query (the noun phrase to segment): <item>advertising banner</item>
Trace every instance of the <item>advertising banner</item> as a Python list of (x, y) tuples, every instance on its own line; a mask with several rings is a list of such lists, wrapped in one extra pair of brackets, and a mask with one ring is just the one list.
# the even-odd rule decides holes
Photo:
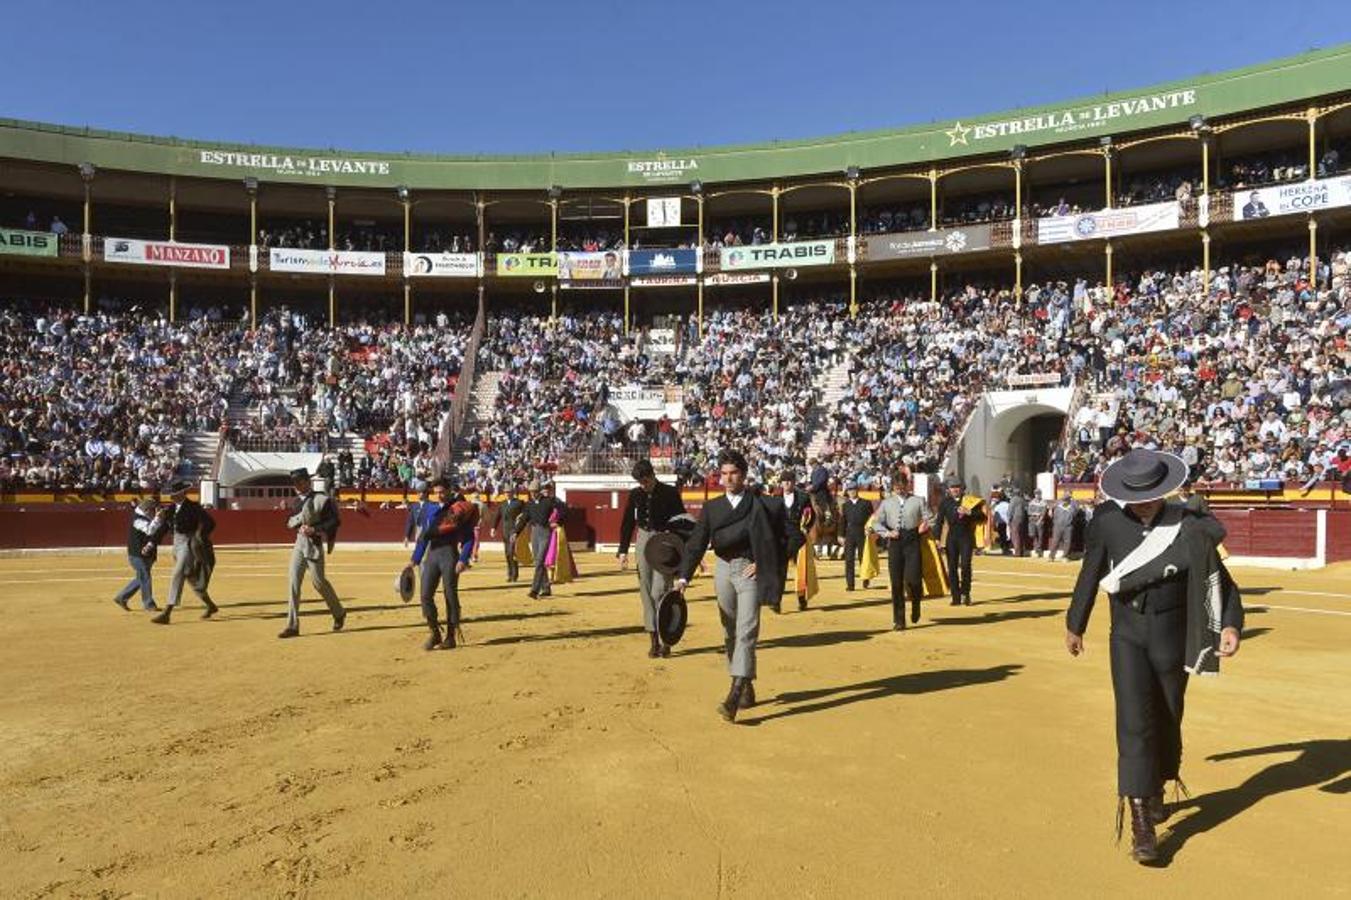
[(631, 287), (662, 287), (693, 286), (697, 284), (697, 275), (663, 275), (635, 276), (631, 277), (629, 282)]
[(517, 253), (496, 255), (496, 274), (501, 276), (550, 277), (558, 274), (558, 262), (556, 254), (550, 253)]
[(589, 281), (619, 281), (623, 278), (622, 251), (603, 251), (601, 252), (558, 252), (557, 257), (557, 273), (560, 280)]
[(1310, 212), (1351, 205), (1351, 174), (1334, 178), (1311, 180), (1297, 183), (1274, 186), (1248, 191), (1236, 191), (1233, 199), (1234, 217), (1235, 221)]
[(106, 261), (133, 264), (170, 266), (189, 268), (228, 269), (230, 264), (229, 246), (148, 241), (124, 238), (106, 237), (104, 243), (104, 257)]
[(734, 272), (732, 273), (717, 273), (704, 277), (705, 286), (728, 286), (767, 283), (771, 280), (768, 272)]
[(720, 267), (725, 270), (735, 270), (810, 266), (831, 264), (835, 262), (835, 239), (824, 240), (753, 245), (720, 249)]
[(930, 231), (868, 236), (866, 240), (867, 259), (872, 261), (883, 260), (928, 257), (987, 250), (992, 247), (993, 227), (987, 224), (956, 228), (949, 228)]
[(672, 249), (668, 250), (630, 250), (627, 254), (627, 273), (634, 276), (651, 275), (668, 275), (688, 273), (696, 273), (698, 269), (698, 251), (693, 249)]
[(386, 273), (386, 255), (380, 252), (338, 251), (272, 248), (270, 252), (270, 267), (271, 271), (319, 274), (348, 274), (382, 276)]
[(1119, 209), (1103, 210), (1075, 215), (1046, 217), (1038, 220), (1038, 244), (1048, 244), (1106, 238), (1175, 229), (1179, 228), (1180, 208), (1176, 200)]
[(20, 230), (0, 229), (0, 254), (53, 257), (58, 255), (59, 236), (55, 233)]
[(477, 277), (479, 273), (479, 256), (473, 253), (404, 253), (404, 272), (414, 277)]

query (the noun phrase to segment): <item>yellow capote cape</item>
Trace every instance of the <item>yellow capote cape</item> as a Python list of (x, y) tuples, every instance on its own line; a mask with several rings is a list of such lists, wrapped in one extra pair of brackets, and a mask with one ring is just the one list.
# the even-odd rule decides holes
[(963, 495), (961, 502), (961, 506), (971, 512), (975, 518), (973, 529), (974, 546), (978, 548), (987, 548), (989, 539), (988, 516), (979, 508), (985, 506), (984, 498), (974, 495)]
[(525, 566), (531, 566), (534, 564), (533, 553), (531, 548), (530, 529), (525, 527), (517, 536), (514, 547), (515, 557), (519, 564)]
[(809, 600), (819, 593), (819, 584), (812, 541), (808, 541), (798, 552), (795, 562), (795, 573), (796, 593), (800, 596), (805, 595)]
[[(945, 597), (949, 592), (949, 583), (943, 560), (943, 554), (931, 531), (926, 531), (921, 537), (921, 566), (924, 598)], [(875, 515), (866, 524), (865, 541), (860, 572), (860, 578), (866, 582), (874, 579), (880, 574), (880, 557), (877, 537), (873, 530)]]
[(578, 573), (568, 543), (565, 531), (560, 527), (557, 533), (558, 537), (557, 550), (555, 557), (555, 562), (551, 572), (551, 582), (555, 585), (565, 584), (574, 580)]

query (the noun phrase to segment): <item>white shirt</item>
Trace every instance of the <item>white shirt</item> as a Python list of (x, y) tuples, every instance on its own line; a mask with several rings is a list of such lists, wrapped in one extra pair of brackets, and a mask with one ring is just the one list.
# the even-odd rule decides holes
[(784, 504), (787, 509), (792, 509), (795, 501), (795, 492), (791, 492), (784, 495)]
[(744, 496), (744, 492), (735, 494), (728, 492), (725, 496), (732, 508), (735, 509)]

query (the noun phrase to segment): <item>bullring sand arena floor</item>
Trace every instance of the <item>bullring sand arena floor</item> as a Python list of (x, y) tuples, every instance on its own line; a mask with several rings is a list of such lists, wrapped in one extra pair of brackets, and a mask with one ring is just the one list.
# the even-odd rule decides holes
[[(0, 561), (0, 896), (70, 896), (847, 897), (1348, 896), (1351, 882), (1351, 567), (1304, 573), (1235, 569), (1250, 609), (1247, 639), (1222, 676), (1189, 687), (1183, 774), (1193, 794), (1163, 832), (1167, 867), (1143, 869), (1114, 844), (1115, 772), (1106, 611), (1100, 600), (1081, 660), (1063, 651), (1063, 614), (1076, 566), (980, 557), (974, 607), (928, 602), (919, 628), (892, 634), (884, 588), (845, 594), (840, 563), (823, 562), (823, 593), (808, 612), (764, 615), (758, 688), (762, 703), (732, 727), (714, 713), (727, 684), (708, 578), (691, 587), (691, 627), (671, 660), (647, 660), (632, 577), (607, 556), (579, 554), (583, 578), (538, 603), (503, 585), (501, 560), (487, 558), (463, 578), (467, 647), (427, 654), (416, 604), (403, 606), (390, 588), (404, 553), (338, 548), (331, 576), (351, 610), (345, 633), (332, 634), (321, 603), (307, 602), (301, 640), (279, 642), (286, 586), (285, 551), (223, 551), (213, 587), (224, 614), (205, 623), (191, 594), (168, 629), (109, 602), (129, 573), (122, 558), (54, 555)], [(155, 572), (159, 599), (167, 592), (168, 559)]]

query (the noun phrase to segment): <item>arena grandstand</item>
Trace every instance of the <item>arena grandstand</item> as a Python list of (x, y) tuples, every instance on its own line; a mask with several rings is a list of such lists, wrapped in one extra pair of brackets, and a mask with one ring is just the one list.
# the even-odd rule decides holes
[(1097, 472), (1131, 446), (1169, 447), (1185, 454), (1201, 487), (1222, 502), (1333, 504), (1351, 467), (1345, 335), (1350, 318), (1351, 48), (1344, 46), (1184, 82), (920, 128), (757, 146), (625, 154), (463, 159), (218, 145), (0, 119), (0, 282), (5, 366), (0, 482), (8, 503), (131, 496), (181, 476), (201, 482), (208, 499), (230, 509), (273, 505), (294, 463), (317, 466), (358, 502), (398, 503), (443, 470), (491, 495), (537, 476), (614, 479), (643, 457), (696, 493), (714, 483), (716, 452), (731, 445), (751, 452), (757, 478), (808, 466), (875, 485), (897, 466), (934, 476), (957, 474), (983, 493), (1009, 483), (1090, 497)]

